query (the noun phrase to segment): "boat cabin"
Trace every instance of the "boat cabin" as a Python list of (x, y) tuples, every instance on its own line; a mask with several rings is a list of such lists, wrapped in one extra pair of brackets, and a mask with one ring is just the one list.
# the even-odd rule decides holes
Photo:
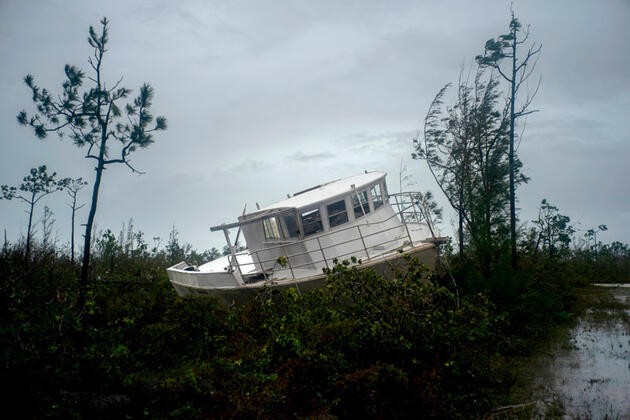
[[(380, 232), (385, 227), (385, 241), (394, 236), (400, 237), (399, 232), (387, 232), (387, 221), (391, 220), (391, 231), (400, 227), (400, 222), (396, 219), (395, 214), (387, 199), (386, 172), (367, 172), (360, 175), (326, 183), (296, 193), (286, 199), (240, 217), (237, 225), (241, 228), (256, 267), (253, 271), (261, 272), (273, 270), (280, 257), (290, 258), (289, 263), (294, 266), (307, 267), (312, 263), (314, 249), (342, 259), (360, 255), (358, 250), (380, 245), (384, 247), (382, 235), (375, 237), (372, 226), (378, 224)], [(327, 259), (327, 255), (319, 255), (319, 259)]]

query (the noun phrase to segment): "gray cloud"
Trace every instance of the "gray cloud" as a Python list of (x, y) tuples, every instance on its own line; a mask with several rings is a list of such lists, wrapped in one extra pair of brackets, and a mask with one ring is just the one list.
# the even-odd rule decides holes
[(298, 151), (286, 156), (287, 159), (301, 162), (320, 161), (329, 160), (335, 158), (335, 154), (330, 152), (326, 152), (306, 154), (300, 151)]
[[(17, 0), (0, 1), (0, 97), (0, 184), (17, 182), (31, 167), (44, 163), (64, 176), (82, 176), (92, 181), (93, 165), (67, 141), (35, 139), (32, 133), (15, 123), (16, 112), (31, 105), (29, 93), (21, 80), (26, 73), (33, 73), (41, 84), (56, 92), (63, 77), (63, 64), (72, 63), (88, 69), (87, 29), (105, 15), (111, 19), (110, 47), (106, 63), (106, 78), (111, 81), (123, 76), (123, 85), (136, 90), (146, 80), (155, 86), (154, 114), (167, 116), (170, 129), (155, 136), (156, 143), (134, 155), (134, 164), (148, 174), (137, 178), (122, 167), (107, 170), (97, 217), (99, 226), (116, 230), (131, 217), (147, 237), (166, 236), (174, 222), (182, 238), (200, 248), (222, 244), (208, 235), (208, 225), (234, 220), (245, 204), (269, 203), (310, 186), (372, 168), (388, 171), (390, 189), (399, 189), (401, 165), (405, 166), (420, 190), (437, 189), (423, 162), (410, 160), (411, 143), (435, 94), (445, 83), (456, 81), (461, 68), (480, 52), (486, 40), (507, 31), (510, 3), (500, 0), (437, 2), (400, 1), (312, 2), (234, 0), (227, 2), (149, 0), (98, 2), (44, 0), (34, 3)], [(630, 241), (627, 161), (630, 127), (626, 113), (630, 106), (630, 55), (624, 54), (630, 5), (626, 0), (588, 2), (531, 0), (514, 4), (520, 20), (531, 25), (531, 40), (544, 44), (537, 73), (543, 76), (542, 86), (533, 106), (541, 111), (529, 116), (519, 152), (532, 182), (520, 189), (521, 220), (531, 219), (543, 196), (582, 223), (609, 223), (609, 231), (601, 238)], [(18, 237), (24, 226), (23, 208), (0, 200), (1, 225), (11, 239)], [(68, 225), (64, 197), (55, 194), (46, 202), (56, 213), (60, 239), (64, 240)]]

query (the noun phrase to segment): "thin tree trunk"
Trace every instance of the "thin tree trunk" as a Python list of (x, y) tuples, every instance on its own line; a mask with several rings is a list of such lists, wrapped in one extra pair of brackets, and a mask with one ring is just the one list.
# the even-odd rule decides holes
[(33, 193), (31, 199), (30, 205), (29, 218), (27, 230), (26, 246), (25, 259), (25, 265), (28, 267), (30, 263), (31, 237), (32, 221), (34, 211), (35, 199), (35, 193)]
[(104, 168), (104, 158), (105, 144), (102, 143), (98, 164), (96, 170), (96, 176), (93, 188), (90, 210), (86, 226), (84, 242), (84, 247), (81, 272), (79, 292), (78, 303), (79, 308), (82, 309), (85, 303), (87, 289), (88, 285), (91, 242), (92, 232), (97, 206), (99, 189)]
[(511, 264), (513, 269), (517, 269), (518, 265), (516, 241), (516, 212), (515, 203), (516, 199), (515, 190), (515, 152), (514, 148), (515, 138), (515, 103), (517, 51), (516, 36), (516, 32), (514, 29), (512, 32), (513, 37), (512, 72), (510, 106), (511, 107), (510, 130), (509, 159), (509, 184), (510, 206), (510, 231), (511, 253)]
[(73, 198), (72, 210), (71, 225), (71, 261), (72, 265), (74, 265), (75, 259), (75, 224), (76, 202), (76, 194)]
[(459, 250), (460, 258), (463, 258), (464, 254), (464, 219), (462, 205), (463, 207), (463, 191), (460, 186), (459, 197), (459, 202), (460, 208), (458, 209), (459, 223), (458, 229), (459, 241)]

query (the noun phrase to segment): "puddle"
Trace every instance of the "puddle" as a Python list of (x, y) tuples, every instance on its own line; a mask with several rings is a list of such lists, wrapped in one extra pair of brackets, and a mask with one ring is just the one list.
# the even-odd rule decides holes
[(613, 296), (612, 304), (589, 310), (571, 331), (568, 345), (557, 346), (556, 351), (544, 362), (537, 382), (543, 398), (549, 401), (550, 396), (560, 408), (564, 418), (601, 419), (623, 419), (630, 418), (630, 321), (630, 288), (612, 288), (607, 291)]

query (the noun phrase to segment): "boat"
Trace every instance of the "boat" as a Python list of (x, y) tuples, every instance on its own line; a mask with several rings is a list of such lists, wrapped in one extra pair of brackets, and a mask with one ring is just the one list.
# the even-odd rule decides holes
[[(301, 292), (324, 286), (327, 269), (344, 260), (372, 268), (384, 274), (405, 263), (405, 256), (412, 255), (433, 269), (440, 246), (447, 238), (440, 237), (430, 217), (426, 217), (421, 201), (422, 194), (415, 192), (388, 193), (385, 171), (366, 172), (315, 186), (296, 193), (283, 200), (238, 217), (237, 222), (212, 226), (211, 231), (223, 231), (227, 244), (228, 254), (198, 266), (183, 261), (166, 269), (170, 282), (180, 296), (199, 295), (211, 295), (228, 304), (241, 302), (266, 288), (278, 290), (294, 287)], [(242, 232), (247, 246), (243, 249), (238, 246), (238, 237)], [(237, 228), (236, 241), (231, 241), (230, 232)]]

